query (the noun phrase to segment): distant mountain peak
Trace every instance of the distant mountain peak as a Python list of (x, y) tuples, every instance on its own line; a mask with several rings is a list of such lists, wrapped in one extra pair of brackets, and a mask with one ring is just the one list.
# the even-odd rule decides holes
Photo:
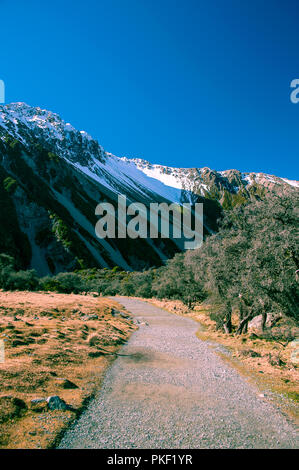
[(216, 185), (219, 189), (220, 185), (233, 187), (238, 190), (244, 187), (249, 187), (255, 184), (259, 184), (267, 188), (273, 188), (273, 186), (283, 186), (287, 185), (293, 187), (299, 188), (299, 181), (291, 180), (263, 173), (247, 172), (242, 172), (236, 169), (231, 169), (220, 171), (207, 167), (187, 168), (170, 167), (158, 164), (153, 164), (143, 159), (137, 158), (129, 159), (123, 156), (122, 161), (130, 161), (135, 163), (136, 167), (150, 177), (155, 178), (161, 181), (165, 184), (179, 189), (193, 191), (197, 188), (197, 193), (199, 188), (202, 195), (206, 195), (209, 187), (211, 188)]
[(39, 107), (33, 107), (22, 102), (18, 102), (0, 106), (0, 138), (4, 138), (8, 134), (17, 139), (27, 147), (31, 145), (35, 141), (37, 141), (50, 151), (73, 162), (77, 161), (83, 163), (87, 163), (93, 156), (102, 161), (105, 159), (105, 153), (102, 147), (85, 131), (79, 131), (73, 127), (70, 123), (66, 122), (57, 114)]

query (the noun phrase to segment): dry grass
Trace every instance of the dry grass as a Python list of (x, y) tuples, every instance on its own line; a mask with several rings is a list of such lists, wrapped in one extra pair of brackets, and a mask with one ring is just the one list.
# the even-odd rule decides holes
[[(124, 311), (117, 303), (109, 299), (98, 297), (49, 293), (17, 292), (0, 292), (0, 339), (5, 339), (5, 363), (0, 365), (0, 448), (45, 448), (53, 446), (60, 433), (64, 430), (83, 408), (89, 399), (99, 388), (104, 373), (114, 356), (113, 354), (128, 338), (132, 330), (136, 328), (132, 323), (130, 316), (126, 318), (112, 315), (112, 308)], [(32, 409), (31, 399), (46, 398), (51, 395), (58, 395), (75, 409), (71, 411), (50, 411), (42, 405), (38, 412)], [(26, 408), (20, 410), (11, 399), (1, 399), (5, 395), (25, 401)], [(72, 382), (77, 388), (64, 388), (66, 383), (62, 378)]]
[[(200, 327), (197, 333), (199, 339), (210, 342), (211, 347), (218, 344), (224, 345), (231, 354), (229, 355), (219, 353), (223, 359), (227, 361), (236, 368), (244, 375), (260, 387), (262, 391), (268, 390), (272, 391), (271, 397), (280, 405), (283, 410), (297, 420), (299, 419), (299, 409), (298, 405), (299, 397), (299, 372), (297, 367), (290, 361), (291, 347), (285, 347), (276, 341), (271, 341), (255, 337), (250, 333), (243, 335), (227, 335), (216, 329), (216, 324), (211, 319), (209, 314), (214, 307), (207, 305), (197, 305), (193, 311), (189, 311), (187, 307), (180, 301), (173, 301), (153, 299), (144, 299), (151, 303), (172, 313), (193, 319), (199, 323)], [(235, 316), (232, 320), (236, 323), (237, 319)]]

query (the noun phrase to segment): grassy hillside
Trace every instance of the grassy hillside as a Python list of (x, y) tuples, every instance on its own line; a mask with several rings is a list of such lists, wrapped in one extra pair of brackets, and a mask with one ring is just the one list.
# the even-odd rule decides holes
[[(119, 305), (110, 300), (91, 296), (18, 291), (14, 292), (0, 292), (0, 338), (5, 343), (5, 363), (0, 363), (0, 448), (43, 448), (52, 446), (58, 436), (82, 410), (94, 392), (99, 389), (104, 372), (119, 348), (135, 328), (128, 314), (119, 315)], [(58, 395), (71, 408), (66, 410), (50, 410), (45, 398)], [(44, 399), (36, 403), (35, 399)]]

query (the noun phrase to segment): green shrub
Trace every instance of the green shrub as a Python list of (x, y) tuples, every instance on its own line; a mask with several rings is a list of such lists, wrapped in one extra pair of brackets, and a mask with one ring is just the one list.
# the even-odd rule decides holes
[(28, 270), (24, 271), (17, 271), (19, 272), (11, 271), (7, 271), (7, 276), (2, 285), (4, 289), (11, 290), (28, 290), (33, 291), (39, 289), (39, 280), (35, 270)]
[(87, 280), (85, 282), (79, 274), (70, 272), (60, 273), (52, 277), (48, 276), (41, 279), (40, 284), (42, 289), (44, 290), (57, 291), (63, 293), (78, 293), (86, 290), (87, 284)]

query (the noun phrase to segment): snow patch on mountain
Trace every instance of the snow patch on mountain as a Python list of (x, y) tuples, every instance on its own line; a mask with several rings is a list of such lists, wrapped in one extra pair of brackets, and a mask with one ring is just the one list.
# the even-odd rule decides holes
[(112, 191), (122, 195), (123, 191), (123, 185), (131, 190), (139, 193), (143, 197), (148, 197), (151, 192), (170, 201), (180, 203), (181, 201), (181, 189), (168, 185), (156, 178), (148, 176), (141, 171), (132, 160), (120, 158), (106, 152), (106, 158), (104, 163), (93, 157), (87, 165), (82, 165), (76, 162), (72, 163), (75, 167), (94, 180), (103, 185)]
[(299, 181), (291, 180), (284, 178), (280, 178), (288, 184), (294, 187), (299, 188)]

